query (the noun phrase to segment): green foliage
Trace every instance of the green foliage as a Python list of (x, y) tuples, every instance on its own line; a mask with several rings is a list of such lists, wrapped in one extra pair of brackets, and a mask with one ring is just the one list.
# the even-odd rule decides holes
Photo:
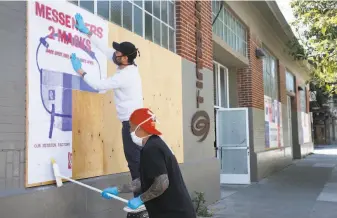
[(204, 193), (200, 192), (194, 192), (195, 194), (194, 199), (193, 197), (192, 201), (194, 204), (195, 209), (197, 216), (204, 217), (212, 217), (213, 214), (209, 212), (205, 204), (206, 201), (204, 197)]
[(292, 24), (295, 28), (296, 32), (300, 33), (297, 38), (299, 40), (293, 39), (289, 44), (290, 52), (295, 60), (307, 60), (312, 66), (311, 81), (314, 81), (317, 86), (324, 89), (327, 93), (337, 93), (336, 84), (337, 86), (337, 51), (336, 47), (337, 43), (337, 1), (323, 1), (293, 0), (291, 4), (296, 20)]

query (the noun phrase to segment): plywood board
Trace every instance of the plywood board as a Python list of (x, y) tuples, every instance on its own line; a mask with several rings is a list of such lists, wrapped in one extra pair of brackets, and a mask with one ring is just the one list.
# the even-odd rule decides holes
[[(98, 94), (73, 91), (73, 177), (78, 179), (124, 172), (129, 171), (123, 150), (122, 135), (122, 124), (117, 118), (113, 94), (113, 91), (109, 91), (104, 94)], [(136, 60), (142, 79), (142, 83), (144, 99), (144, 107), (148, 107), (156, 114), (160, 124), (157, 124), (158, 129), (163, 132), (163, 137), (167, 144), (171, 147), (177, 158), (179, 163), (183, 163), (184, 159), (183, 146), (182, 91), (181, 57), (124, 29), (109, 23), (109, 45), (114, 41), (120, 42), (125, 41), (129, 41), (135, 44), (140, 51), (141, 55)], [(108, 76), (112, 76), (116, 70), (116, 66), (110, 61), (108, 64)]]
[(73, 161), (72, 166), (73, 178), (77, 179), (82, 178), (86, 178), (103, 175), (103, 145), (104, 141), (102, 132), (104, 119), (102, 111), (103, 105), (103, 95), (88, 92), (84, 92), (73, 90), (73, 106), (72, 110), (73, 118)]
[[(182, 102), (182, 62), (181, 57), (174, 53), (131, 32), (117, 26), (113, 24), (109, 24), (109, 28), (110, 32), (109, 37), (109, 45), (114, 41), (120, 42), (125, 41), (131, 41), (140, 50), (140, 57), (137, 57), (136, 61), (142, 78), (142, 83), (144, 99), (144, 107), (150, 108), (157, 116), (160, 122), (157, 126), (163, 133), (163, 137), (167, 144), (171, 147), (180, 163), (184, 162), (183, 135)], [(109, 72), (115, 70), (114, 66), (108, 65)]]
[(103, 129), (102, 131), (104, 135), (104, 145), (103, 166), (104, 174), (106, 175), (116, 173), (126, 172), (129, 171), (126, 160), (124, 155), (122, 139), (122, 124), (117, 118), (116, 112), (115, 105), (113, 101), (113, 92), (109, 92), (105, 94), (103, 101), (103, 114), (104, 118)]
[(109, 92), (102, 94), (91, 93), (85, 92), (73, 91), (73, 178), (79, 179), (124, 172), (128, 172), (127, 164), (124, 155), (121, 134), (121, 124), (116, 117), (115, 105), (113, 103), (113, 93)]
[(143, 79), (144, 103), (147, 107), (151, 108), (158, 117), (160, 123), (156, 126), (163, 132), (163, 137), (167, 144), (171, 147), (180, 163), (183, 163), (183, 159), (184, 155), (183, 150), (183, 131), (182, 127), (183, 123), (182, 114), (182, 96), (181, 65), (180, 58), (177, 59), (176, 55), (174, 53), (167, 51), (162, 51), (162, 48), (156, 44), (150, 43), (147, 56), (151, 58), (145, 61), (148, 62), (140, 67), (140, 71)]

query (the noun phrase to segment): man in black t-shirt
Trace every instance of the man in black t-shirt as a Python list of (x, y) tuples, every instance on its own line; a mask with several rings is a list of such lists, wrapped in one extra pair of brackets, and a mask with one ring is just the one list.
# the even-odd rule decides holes
[(132, 209), (136, 209), (145, 203), (148, 214), (150, 218), (196, 218), (196, 214), (189, 194), (186, 187), (177, 161), (172, 151), (160, 137), (161, 133), (155, 128), (155, 116), (147, 107), (134, 111), (130, 118), (130, 130), (132, 139), (137, 145), (142, 147), (140, 159), (140, 178), (135, 179), (129, 184), (116, 187), (107, 188), (102, 194), (103, 197), (110, 199), (107, 193), (117, 195), (122, 192), (132, 192), (141, 190), (143, 194), (128, 201), (128, 206)]

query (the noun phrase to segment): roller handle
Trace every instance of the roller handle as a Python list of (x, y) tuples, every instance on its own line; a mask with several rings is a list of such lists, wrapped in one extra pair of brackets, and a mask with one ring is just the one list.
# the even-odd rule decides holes
[[(85, 184), (72, 179), (71, 178), (60, 175), (59, 177), (60, 177), (66, 180), (70, 181), (79, 185), (87, 188), (97, 192), (100, 193), (104, 192), (103, 191), (94, 187), (90, 186)], [(109, 196), (117, 200), (121, 201), (125, 203), (128, 203), (128, 200), (125, 199), (114, 195), (108, 193)]]

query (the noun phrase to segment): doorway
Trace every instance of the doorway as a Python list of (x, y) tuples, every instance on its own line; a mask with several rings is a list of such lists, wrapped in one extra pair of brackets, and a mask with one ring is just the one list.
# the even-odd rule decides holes
[(218, 134), (216, 129), (217, 121), (217, 110), (220, 109), (224, 109), (229, 107), (229, 95), (228, 88), (229, 90), (228, 83), (228, 69), (223, 65), (217, 62), (213, 61), (213, 81), (214, 101), (214, 111), (215, 137), (214, 146), (215, 150), (215, 154), (216, 158), (218, 154), (217, 151), (218, 147), (217, 142), (217, 134)]
[(216, 127), (217, 137), (217, 156), (220, 161), (220, 182), (223, 184), (250, 184), (251, 181), (250, 176), (250, 156), (249, 135), (249, 131), (248, 108), (223, 108), (217, 110), (217, 123)]

